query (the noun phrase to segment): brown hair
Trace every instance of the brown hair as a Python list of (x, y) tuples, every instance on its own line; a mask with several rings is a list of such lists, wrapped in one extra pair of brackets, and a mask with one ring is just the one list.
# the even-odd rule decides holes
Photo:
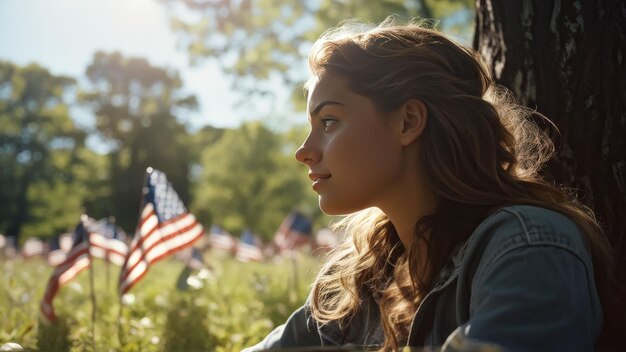
[(532, 111), (514, 104), (510, 96), (501, 88), (496, 87), (481, 57), (474, 51), (459, 45), (434, 30), (424, 28), (417, 24), (395, 25), (392, 18), (378, 26), (364, 30), (362, 24), (349, 23), (326, 33), (315, 43), (309, 57), (309, 65), (314, 77), (330, 73), (345, 78), (351, 90), (372, 100), (380, 111), (392, 111), (411, 99), (421, 100), (428, 109), (428, 122), (420, 141), (421, 163), (431, 187), (438, 196), (438, 208), (434, 213), (419, 220), (414, 229), (415, 239), (409, 248), (404, 248), (391, 222), (380, 210), (370, 209), (348, 216), (339, 225), (353, 237), (334, 252), (313, 285), (311, 308), (313, 316), (319, 323), (346, 322), (356, 312), (363, 297), (368, 294), (379, 302), (385, 338), (384, 349), (396, 349), (407, 342), (409, 325), (421, 299), (433, 286), (436, 274), (442, 269), (455, 247), (465, 241), (480, 222), (491, 212), (505, 205), (516, 204), (536, 205), (563, 213), (577, 223), (587, 235), (593, 257), (596, 282), (601, 296), (606, 296), (610, 273), (612, 255), (608, 243), (590, 210), (564, 191), (544, 181), (538, 173), (543, 163), (551, 157), (554, 151), (553, 145), (529, 118)]

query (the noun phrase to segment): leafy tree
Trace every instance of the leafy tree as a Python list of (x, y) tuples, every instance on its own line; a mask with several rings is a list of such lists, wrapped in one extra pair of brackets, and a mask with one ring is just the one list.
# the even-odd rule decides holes
[(83, 197), (86, 193), (83, 183), (75, 177), (74, 169), (81, 166), (81, 161), (70, 161), (68, 152), (51, 150), (49, 154), (50, 163), (54, 168), (67, 171), (72, 181), (62, 178), (37, 180), (31, 184), (27, 192), (27, 198), (29, 206), (29, 214), (28, 221), (23, 224), (22, 233), (26, 235), (35, 235), (39, 237), (44, 237), (56, 235), (66, 231), (77, 223), (83, 207)]
[[(82, 205), (84, 211), (90, 216), (98, 219), (112, 215), (113, 204), (111, 197), (110, 170), (109, 163), (109, 159), (107, 155), (97, 153), (86, 148), (79, 151), (78, 156), (81, 162), (73, 166), (72, 170), (76, 181), (81, 187)], [(74, 218), (75, 223), (78, 219)]]
[(50, 157), (52, 165), (56, 168), (67, 172), (71, 181), (66, 179), (52, 180), (41, 180), (33, 184), (29, 189), (28, 196), (30, 207), (30, 214), (29, 221), (23, 225), (23, 234), (43, 237), (56, 235), (69, 230), (77, 224), (80, 214), (85, 210), (89, 216), (100, 218), (110, 215), (110, 190), (106, 181), (108, 173), (106, 157), (83, 147), (75, 151), (53, 150)]
[(296, 163), (292, 160), (292, 151), (282, 151), (279, 136), (258, 122), (243, 123), (239, 128), (225, 131), (221, 139), (204, 151), (202, 157), (202, 171), (193, 208), (204, 214), (209, 213), (214, 222), (234, 233), (238, 233), (247, 228), (258, 233), (268, 240), (272, 236), (283, 219), (294, 206), (306, 199), (303, 191), (302, 180), (295, 176)]
[[(68, 110), (67, 99), (75, 83), (74, 78), (53, 75), (46, 69), (35, 64), (21, 67), (6, 61), (0, 61), (0, 230), (13, 237), (17, 238), (22, 231), (25, 223), (43, 219), (38, 215), (33, 213), (33, 209), (54, 204), (60, 213), (80, 205), (80, 199), (73, 193), (61, 194), (43, 191), (58, 185), (71, 189), (74, 178), (70, 168), (78, 162), (77, 154), (84, 144), (85, 132), (75, 127)], [(40, 229), (45, 234), (70, 226), (76, 220), (66, 217), (55, 218), (47, 231)]]
[[(172, 27), (186, 47), (192, 62), (198, 62), (207, 59), (216, 59), (227, 74), (232, 75), (234, 88), (247, 100), (254, 93), (264, 96), (271, 94), (271, 83), (274, 78), (281, 78), (287, 86), (294, 87), (306, 79), (305, 58), (311, 44), (322, 32), (346, 19), (356, 18), (377, 23), (393, 13), (404, 20), (416, 17), (427, 19), (441, 19), (440, 27), (469, 41), (472, 0), (396, 0), (374, 1), (359, 0), (345, 1), (324, 0), (317, 2), (280, 0), (275, 1), (263, 0), (223, 1), (201, 0), (158, 0), (171, 8), (173, 14)], [(301, 94), (293, 94), (298, 109), (303, 109)]]
[[(217, 128), (212, 126), (205, 126), (192, 133), (191, 133), (187, 142), (187, 146), (189, 149), (191, 162), (189, 179), (191, 192), (192, 194), (196, 194), (198, 190), (203, 188), (203, 185), (201, 181), (202, 173), (202, 154), (206, 149), (217, 142), (223, 135), (225, 130), (221, 128)], [(213, 222), (212, 213), (205, 207), (195, 208), (194, 206), (193, 211), (194, 215), (207, 227), (211, 226)]]
[(188, 134), (184, 126), (177, 120), (176, 115), (186, 110), (198, 108), (195, 97), (186, 95), (181, 91), (182, 82), (177, 72), (171, 69), (152, 66), (148, 61), (142, 58), (126, 58), (118, 53), (97, 52), (87, 69), (86, 74), (91, 83), (90, 90), (81, 94), (81, 101), (94, 110), (96, 117), (96, 129), (104, 139), (111, 142), (112, 148), (108, 155), (109, 161), (109, 185), (111, 192), (111, 206), (110, 213), (114, 214), (122, 227), (129, 229), (135, 228), (139, 209), (145, 169), (149, 166), (159, 169), (166, 173), (182, 200), (188, 205), (190, 196), (189, 191), (189, 180), (190, 152), (187, 147), (186, 139)]
[(219, 128), (211, 126), (205, 126), (190, 134), (188, 142), (190, 150), (191, 148), (192, 162), (195, 164), (200, 164), (201, 158), (202, 153), (204, 149), (213, 144), (217, 142), (223, 135), (225, 130), (223, 128)]

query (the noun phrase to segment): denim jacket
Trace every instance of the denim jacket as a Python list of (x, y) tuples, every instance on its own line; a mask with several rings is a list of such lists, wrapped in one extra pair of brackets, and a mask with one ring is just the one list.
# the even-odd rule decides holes
[[(409, 346), (429, 346), (437, 348), (459, 336), (467, 340), (490, 343), (511, 351), (591, 351), (602, 327), (602, 309), (595, 285), (591, 256), (583, 233), (569, 218), (557, 212), (534, 206), (516, 205), (499, 209), (480, 224), (464, 244), (455, 251), (440, 274), (434, 287), (422, 300), (412, 320), (408, 342)], [(364, 298), (361, 307), (346, 326), (341, 327), (337, 324), (318, 324), (312, 318), (307, 303), (291, 315), (285, 324), (278, 327), (258, 344), (245, 350), (247, 352), (287, 347), (352, 345), (358, 347), (383, 345), (383, 335), (379, 308), (373, 299)]]

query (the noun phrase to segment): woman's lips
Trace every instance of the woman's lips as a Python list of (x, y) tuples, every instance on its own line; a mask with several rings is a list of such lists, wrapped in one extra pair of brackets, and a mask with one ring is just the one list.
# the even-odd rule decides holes
[(318, 191), (319, 187), (327, 180), (332, 176), (330, 174), (310, 173), (309, 174), (309, 178), (313, 181), (312, 186), (312, 187), (314, 191)]

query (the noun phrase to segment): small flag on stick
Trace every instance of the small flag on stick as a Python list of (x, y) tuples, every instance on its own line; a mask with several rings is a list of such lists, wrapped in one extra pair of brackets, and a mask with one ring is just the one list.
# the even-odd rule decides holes
[(163, 172), (148, 167), (146, 178), (146, 184), (144, 188), (143, 207), (140, 216), (139, 223), (128, 254), (122, 267), (119, 283), (120, 296), (126, 293), (146, 274), (150, 265), (170, 255), (191, 245), (203, 235), (204, 231), (203, 227), (185, 207)]
[(312, 230), (312, 223), (308, 218), (298, 211), (294, 211), (286, 217), (280, 226), (274, 237), (274, 244), (278, 249), (279, 253), (289, 252), (299, 247), (306, 245), (311, 245), (313, 241)]
[(237, 245), (235, 257), (238, 261), (243, 262), (249, 262), (254, 261), (258, 262), (264, 259), (263, 253), (261, 248), (254, 244), (251, 244), (240, 241)]
[(214, 248), (222, 250), (231, 252), (235, 252), (237, 245), (237, 241), (228, 233), (223, 230), (217, 226), (213, 225), (211, 228), (208, 238), (208, 242), (211, 248)]
[(49, 321), (55, 321), (56, 317), (53, 305), (53, 300), (60, 287), (78, 275), (80, 272), (89, 267), (91, 260), (89, 252), (89, 246), (88, 233), (84, 222), (88, 216), (83, 215), (73, 234), (73, 243), (72, 247), (67, 255), (65, 260), (58, 265), (53, 272), (48, 282), (40, 307), (43, 314)]

